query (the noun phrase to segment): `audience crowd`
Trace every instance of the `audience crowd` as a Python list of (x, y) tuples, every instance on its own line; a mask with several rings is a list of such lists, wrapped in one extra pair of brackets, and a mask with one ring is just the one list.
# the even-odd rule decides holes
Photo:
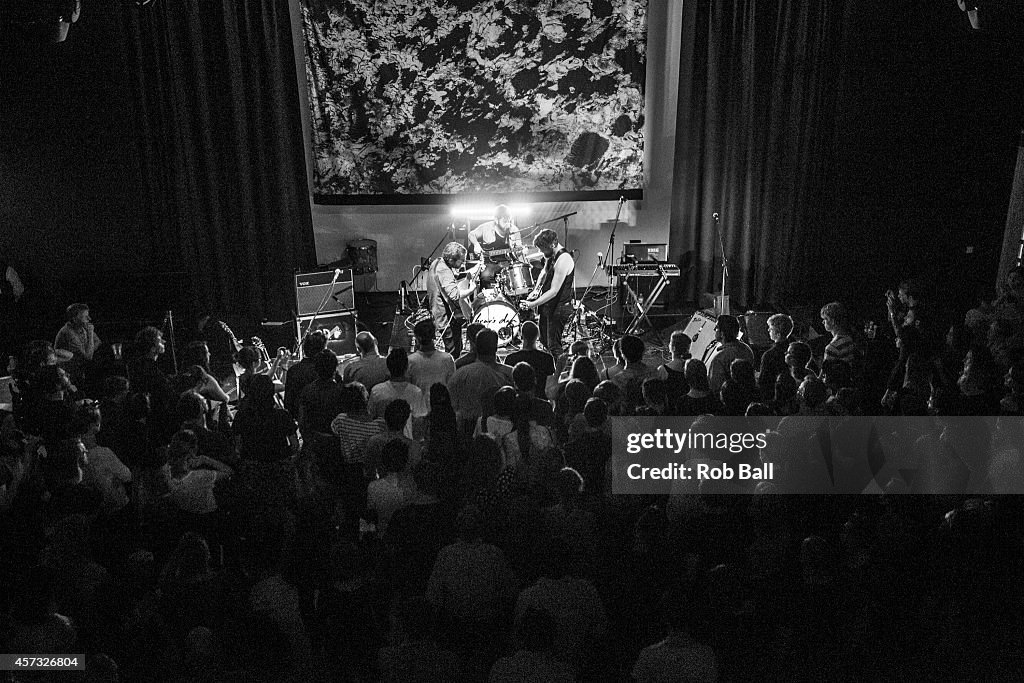
[[(684, 333), (672, 332), (668, 360), (651, 362), (643, 340), (627, 334), (615, 343), (613, 364), (607, 365), (582, 342), (557, 359), (539, 347), (537, 325), (523, 323), (523, 349), (501, 362), (495, 332), (470, 325), (469, 351), (458, 359), (435, 347), (433, 321), (416, 325), (417, 350), (381, 353), (371, 333), (357, 335), (358, 357), (341, 366), (320, 332), (309, 335), (283, 383), (251, 347), (238, 350), (240, 375), (196, 338), (178, 375), (167, 375), (163, 332), (150, 326), (139, 331), (132, 349), (114, 353), (95, 336), (87, 305), (73, 304), (55, 342), (31, 342), (13, 360), (12, 404), (0, 427), (0, 652), (86, 654), (86, 681), (617, 681), (1009, 679), (1021, 671), (1024, 516), (1017, 498), (993, 495), (1024, 482), (1024, 327), (1024, 273), (1017, 269), (998, 300), (946, 321), (909, 281), (888, 298), (888, 323), (859, 325), (840, 302), (819, 311), (825, 336), (808, 335), (783, 313), (767, 319), (771, 347), (754, 349), (744, 341), (738, 317), (718, 317), (715, 348), (698, 359)], [(850, 496), (788, 496), (782, 486), (740, 491), (710, 481), (669, 496), (612, 495), (610, 416), (783, 416), (791, 425), (861, 415), (919, 416), (930, 426), (904, 445), (907, 459), (883, 472), (848, 473)], [(797, 477), (808, 464), (788, 457), (795, 437), (780, 426), (756, 456)], [(932, 462), (929, 475), (943, 495), (900, 496), (917, 490), (908, 462)], [(952, 415), (995, 416), (984, 429), (957, 430)]]

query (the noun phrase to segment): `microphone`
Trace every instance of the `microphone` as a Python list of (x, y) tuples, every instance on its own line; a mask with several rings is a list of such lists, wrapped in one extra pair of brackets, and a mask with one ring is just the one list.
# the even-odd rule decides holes
[(713, 212), (713, 220), (716, 222), (720, 221), (719, 220), (719, 213), (715, 212), (714, 214)]
[(597, 254), (598, 262), (598, 267), (603, 269), (604, 265), (604, 255), (600, 250)]
[(341, 275), (342, 274), (342, 270), (338, 268), (336, 268), (334, 272), (334, 277), (336, 281)]
[(620, 196), (619, 200), (618, 200), (620, 205), (625, 203), (625, 201), (626, 201), (624, 196)]

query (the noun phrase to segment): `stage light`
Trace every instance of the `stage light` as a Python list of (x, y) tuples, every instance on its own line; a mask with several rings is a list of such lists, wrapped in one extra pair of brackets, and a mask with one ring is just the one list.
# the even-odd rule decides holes
[[(478, 204), (476, 205), (453, 205), (450, 211), (450, 215), (454, 217), (465, 218), (472, 220), (488, 220), (493, 218), (497, 204)], [(532, 212), (532, 207), (524, 204), (512, 204), (508, 206), (512, 215), (517, 218), (530, 215)]]

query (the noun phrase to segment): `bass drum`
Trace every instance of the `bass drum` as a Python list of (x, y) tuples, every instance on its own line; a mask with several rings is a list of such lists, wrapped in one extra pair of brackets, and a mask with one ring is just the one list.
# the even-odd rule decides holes
[(472, 322), (481, 324), (486, 328), (492, 330), (498, 334), (498, 347), (505, 347), (511, 342), (518, 332), (520, 325), (520, 319), (517, 309), (503, 297), (499, 294), (490, 290), (485, 290), (476, 297), (473, 305), (475, 313)]

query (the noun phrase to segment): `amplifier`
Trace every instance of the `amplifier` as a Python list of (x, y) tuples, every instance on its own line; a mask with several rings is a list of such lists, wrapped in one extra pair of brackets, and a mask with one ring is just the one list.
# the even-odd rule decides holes
[(327, 298), (321, 313), (329, 313), (355, 311), (355, 293), (353, 287), (353, 270), (343, 269), (335, 281), (335, 271), (329, 271), (295, 274), (296, 312), (298, 316), (310, 316), (316, 314), (318, 306)]
[[(355, 338), (358, 333), (356, 315), (350, 311), (345, 313), (323, 313), (315, 318), (315, 322), (312, 323), (314, 332), (322, 331), (327, 338), (327, 348), (340, 357), (357, 353)], [(296, 327), (298, 339), (302, 340), (313, 319), (313, 315), (296, 318)]]
[(710, 360), (710, 356), (717, 347), (717, 343), (715, 339), (715, 329), (717, 325), (717, 318), (702, 311), (696, 311), (684, 329), (684, 333), (691, 338), (690, 354), (692, 358), (699, 359), (706, 363)]

